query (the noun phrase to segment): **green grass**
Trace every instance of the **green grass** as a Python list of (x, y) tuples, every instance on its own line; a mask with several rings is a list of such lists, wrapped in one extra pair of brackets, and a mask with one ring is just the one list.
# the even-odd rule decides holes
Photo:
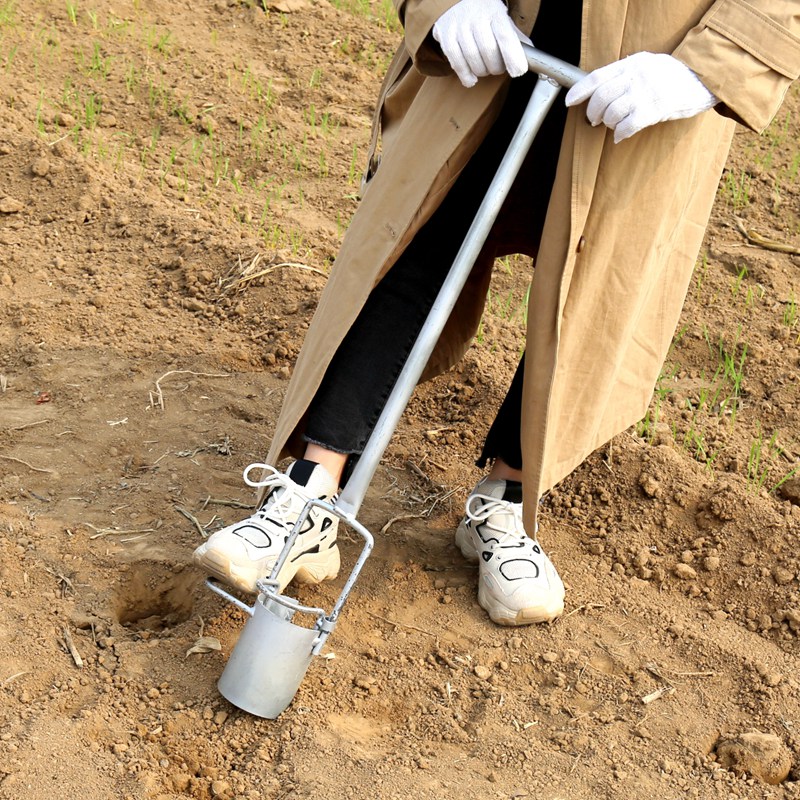
[(0, 29), (14, 26), (16, 22), (16, 4), (15, 0), (3, 0), (0, 4)]
[(739, 212), (745, 208), (750, 204), (750, 195), (752, 179), (749, 173), (744, 170), (740, 170), (738, 176), (728, 169), (725, 173), (722, 191), (722, 195), (734, 212)]

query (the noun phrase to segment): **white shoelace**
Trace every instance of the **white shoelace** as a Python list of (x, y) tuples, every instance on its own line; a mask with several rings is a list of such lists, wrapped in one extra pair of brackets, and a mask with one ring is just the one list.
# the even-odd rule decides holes
[[(497, 547), (517, 546), (526, 544), (527, 542), (534, 543), (532, 539), (525, 533), (522, 515), (522, 504), (498, 499), (494, 497), (474, 492), (469, 498), (466, 505), (466, 513), (469, 519), (475, 523), (487, 523), (487, 527), (498, 534), (498, 540)], [(499, 528), (488, 523), (489, 518), (497, 513), (510, 513), (513, 517), (513, 526), (509, 528)], [(473, 505), (476, 500), (482, 501), (482, 505), (476, 509)]]
[[(300, 509), (292, 508), (292, 501), (298, 497), (304, 505), (307, 500), (297, 490), (297, 484), (287, 475), (279, 471), (270, 465), (261, 463), (252, 463), (244, 470), (243, 477), (246, 484), (254, 488), (268, 488), (271, 502), (267, 501), (252, 514), (262, 519), (273, 518), (286, 529), (290, 530), (296, 521)], [(270, 474), (259, 480), (253, 480), (248, 476), (252, 469), (266, 470)]]

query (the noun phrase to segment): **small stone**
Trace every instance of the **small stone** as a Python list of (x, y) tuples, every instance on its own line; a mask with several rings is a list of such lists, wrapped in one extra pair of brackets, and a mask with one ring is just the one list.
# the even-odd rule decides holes
[(3, 273), (0, 277), (0, 284), (8, 288), (12, 288), (14, 281), (9, 273)]
[(59, 126), (67, 128), (71, 128), (75, 126), (75, 118), (70, 114), (66, 112), (61, 111), (56, 114), (56, 121)]
[(783, 675), (777, 672), (773, 671), (768, 671), (763, 674), (763, 679), (765, 684), (770, 687), (777, 687), (783, 680)]
[(229, 715), (227, 711), (221, 710), (216, 713), (213, 719), (214, 723), (218, 725), (222, 725), (227, 719)]
[(474, 674), (482, 680), (487, 680), (491, 675), (491, 670), (487, 667), (483, 665), (476, 665), (474, 668)]
[(227, 781), (219, 780), (214, 780), (211, 785), (211, 793), (213, 797), (225, 797), (231, 794), (231, 786)]
[(655, 477), (644, 472), (640, 477), (639, 484), (645, 494), (649, 497), (657, 497), (660, 492), (661, 485)]
[(50, 163), (45, 157), (41, 157), (34, 160), (31, 166), (31, 172), (38, 177), (44, 177), (50, 172)]
[(696, 570), (687, 564), (683, 563), (678, 563), (674, 569), (674, 573), (679, 579), (688, 581), (696, 578), (697, 576)]
[(793, 478), (784, 482), (778, 489), (778, 493), (781, 498), (790, 502), (795, 505), (800, 505), (800, 478)]
[(0, 212), (7, 214), (18, 213), (24, 208), (23, 203), (13, 197), (5, 196), (0, 201)]
[(206, 304), (199, 300), (195, 298), (187, 298), (183, 303), (185, 308), (190, 311), (195, 312), (200, 312), (206, 310)]
[(740, 559), (740, 563), (744, 566), (749, 567), (755, 565), (757, 558), (755, 552), (748, 552), (743, 555)]
[(715, 748), (718, 761), (723, 768), (728, 769), (739, 775), (746, 773), (762, 780), (770, 785), (778, 785), (786, 779), (792, 766), (791, 754), (779, 738), (773, 734), (764, 733), (754, 730), (750, 730), (735, 737), (719, 739)]
[(553, 651), (545, 651), (541, 656), (542, 660), (548, 663), (554, 663), (558, 661), (558, 654)]
[(176, 773), (171, 777), (172, 784), (175, 791), (182, 794), (188, 789), (191, 781), (191, 776), (186, 773)]
[(511, 636), (508, 641), (508, 647), (511, 649), (520, 649), (522, 645), (522, 638), (518, 636)]
[(716, 556), (708, 556), (703, 559), (703, 567), (706, 571), (713, 572), (718, 570), (720, 566), (720, 558)]
[(492, 783), (497, 783), (499, 779), (497, 772), (493, 771), (487, 775), (487, 780)]
[(148, 690), (147, 695), (148, 699), (155, 699), (160, 697), (160, 692), (157, 688), (153, 687)]
[(114, 114), (108, 113), (104, 113), (99, 115), (98, 122), (98, 126), (102, 128), (109, 128), (117, 126), (117, 120)]
[(773, 578), (778, 585), (785, 585), (791, 582), (794, 578), (794, 573), (787, 569), (782, 567), (776, 567), (773, 571)]

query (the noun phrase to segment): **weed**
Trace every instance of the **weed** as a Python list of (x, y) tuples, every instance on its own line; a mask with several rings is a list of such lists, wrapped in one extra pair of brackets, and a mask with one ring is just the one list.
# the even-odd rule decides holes
[(125, 84), (128, 95), (133, 95), (139, 84), (139, 73), (133, 64), (128, 66), (125, 75)]
[(77, 26), (77, 3), (73, 0), (66, 0), (66, 4), (67, 14), (73, 26)]
[(794, 327), (797, 321), (798, 312), (796, 298), (793, 289), (790, 293), (790, 298), (785, 304), (783, 315), (783, 322), (790, 330)]
[(796, 181), (800, 167), (800, 152), (794, 154), (794, 156), (791, 164), (788, 170), (787, 174), (789, 178), (793, 183)]
[[(668, 366), (665, 362), (660, 374), (654, 390), (653, 400), (645, 416), (636, 426), (637, 434), (651, 444), (654, 440), (657, 425), (660, 421), (663, 404), (673, 391), (673, 387), (669, 385), (673, 381), (679, 369), (679, 365)], [(677, 344), (674, 339), (670, 350)]]
[(731, 288), (731, 292), (734, 297), (738, 296), (743, 280), (748, 276), (748, 270), (746, 266), (742, 265), (739, 270), (733, 284)]
[(93, 130), (97, 125), (98, 119), (102, 109), (102, 103), (95, 95), (90, 93), (87, 97), (84, 103), (84, 119), (85, 127), (89, 130)]
[(760, 421), (756, 421), (756, 436), (751, 444), (748, 457), (747, 472), (747, 483), (751, 491), (755, 493), (762, 489), (766, 481), (769, 468), (769, 460), (781, 451), (777, 443), (777, 430), (773, 433), (766, 445), (766, 450)]
[(746, 171), (742, 170), (737, 178), (733, 171), (726, 171), (723, 194), (736, 213), (750, 204), (750, 190), (752, 179), (750, 175)]
[(358, 167), (358, 149), (356, 144), (353, 145), (352, 155), (348, 171), (348, 182), (355, 185), (359, 180), (358, 176), (359, 172)]
[(708, 264), (708, 256), (706, 251), (703, 251), (700, 258), (695, 267), (695, 295), (698, 299), (699, 297), (707, 276)]
[(0, 3), (0, 28), (13, 26), (15, 22), (15, 0), (5, 0)]
[(92, 57), (89, 68), (89, 72), (96, 73), (104, 79), (108, 77), (110, 69), (107, 58), (103, 58), (99, 43), (95, 42)]

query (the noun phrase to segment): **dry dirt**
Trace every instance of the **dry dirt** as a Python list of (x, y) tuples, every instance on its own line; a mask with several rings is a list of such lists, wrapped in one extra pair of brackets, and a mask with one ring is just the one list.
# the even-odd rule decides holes
[[(647, 420), (593, 456), (545, 499), (542, 536), (568, 585), (567, 613), (554, 626), (507, 630), (492, 626), (476, 603), (475, 572), (452, 545), (452, 532), (477, 471), (470, 464), (522, 347), (522, 309), (530, 265), (521, 259), (499, 264), (481, 333), (459, 369), (422, 388), (413, 400), (364, 506), (363, 519), (376, 533), (376, 548), (327, 650), (336, 657), (314, 660), (292, 706), (276, 722), (252, 718), (223, 701), (215, 687), (245, 616), (210, 593), (188, 561), (200, 538), (246, 513), (241, 470), (264, 456), (288, 375), (355, 200), (377, 86), (398, 35), (379, 3), (284, 0), (267, 10), (237, 2), (168, 3), (163, 0), (0, 0), (0, 793), (1, 798), (359, 798), (800, 798), (799, 507), (797, 268), (800, 218), (798, 91), (793, 91), (767, 135), (739, 132), (675, 343)], [(330, 605), (344, 579), (298, 592), (307, 603)], [(201, 635), (218, 639), (222, 649), (186, 655)], [(743, 231), (788, 246), (779, 251), (748, 240)], [(355, 538), (343, 545), (352, 562)]]

